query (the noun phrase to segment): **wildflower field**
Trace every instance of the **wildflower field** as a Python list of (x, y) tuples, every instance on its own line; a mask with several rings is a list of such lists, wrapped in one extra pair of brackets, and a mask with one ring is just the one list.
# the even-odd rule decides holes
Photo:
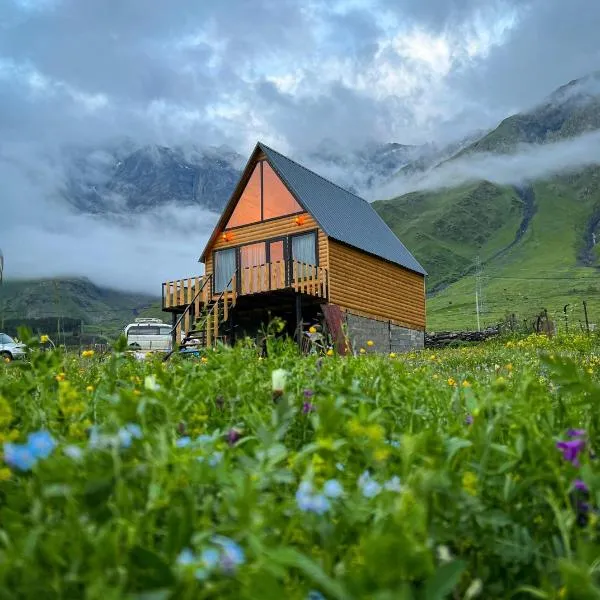
[(593, 450), (599, 447), (600, 338), (580, 336), (553, 338), (532, 336), (469, 347), (378, 357), (373, 346), (357, 357), (299, 356), (294, 345), (270, 338), (264, 359), (250, 343), (208, 352), (201, 358), (137, 361), (126, 353), (121, 341), (105, 356), (44, 352), (30, 339), (31, 355), (26, 361), (0, 365), (0, 438), (4, 449), (0, 473), (0, 598), (167, 600), (209, 598), (435, 600), (445, 598), (600, 598), (598, 508), (600, 504), (600, 471)]

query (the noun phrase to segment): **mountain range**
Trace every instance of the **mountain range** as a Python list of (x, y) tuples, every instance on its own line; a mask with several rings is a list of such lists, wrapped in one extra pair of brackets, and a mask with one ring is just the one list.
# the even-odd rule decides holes
[[(547, 309), (552, 318), (583, 324), (582, 300), (586, 300), (591, 319), (600, 319), (600, 251), (600, 173), (600, 155), (592, 151), (600, 145), (600, 75), (593, 74), (564, 85), (531, 110), (510, 116), (489, 132), (479, 132), (450, 146), (386, 144), (368, 144), (352, 152), (328, 140), (296, 159), (343, 186), (367, 197), (389, 197), (394, 189), (409, 191), (393, 198), (374, 202), (374, 207), (428, 271), (428, 323), (432, 330), (476, 327), (475, 289), (479, 298), (480, 325), (495, 322), (514, 312), (522, 320)], [(245, 158), (229, 148), (176, 148), (141, 146), (127, 140), (102, 149), (68, 149), (68, 178), (61, 195), (73, 210), (108, 218), (115, 214), (135, 215), (169, 204), (198, 207), (218, 214), (236, 184)], [(57, 280), (70, 309), (92, 324), (113, 309), (114, 320), (130, 320), (132, 308), (152, 306), (152, 298), (103, 291), (88, 280)], [(44, 316), (51, 309), (34, 304), (37, 281), (19, 283), (18, 295), (31, 298), (32, 305), (15, 301), (16, 287), (5, 286), (2, 295), (14, 310), (22, 310), (24, 315)], [(76, 295), (93, 299), (87, 306), (76, 299)]]

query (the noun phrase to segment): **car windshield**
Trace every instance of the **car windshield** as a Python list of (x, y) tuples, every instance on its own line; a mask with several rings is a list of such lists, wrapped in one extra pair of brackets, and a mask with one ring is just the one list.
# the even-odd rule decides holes
[(5, 334), (1, 333), (0, 334), (0, 344), (13, 344), (15, 343), (13, 339), (9, 336)]

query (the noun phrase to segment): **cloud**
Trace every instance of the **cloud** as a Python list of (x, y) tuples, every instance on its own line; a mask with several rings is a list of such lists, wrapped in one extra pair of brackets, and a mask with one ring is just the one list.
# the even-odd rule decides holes
[(600, 131), (595, 131), (575, 138), (550, 144), (521, 144), (514, 153), (508, 154), (483, 153), (468, 155), (446, 162), (424, 174), (399, 178), (372, 192), (373, 199), (396, 197), (410, 192), (454, 187), (471, 182), (485, 180), (502, 185), (517, 185), (577, 171), (587, 167), (600, 165)]
[(59, 189), (65, 184), (65, 173), (60, 170), (60, 161), (54, 162), (51, 156), (38, 156), (34, 172), (29, 171), (29, 162), (21, 159), (35, 150), (28, 146), (18, 149), (13, 146), (11, 150), (12, 161), (0, 160), (0, 179), (3, 183), (3, 193), (19, 200), (1, 206), (0, 212), (0, 244), (5, 254), (5, 278), (87, 275), (96, 283), (115, 288), (147, 292), (159, 295), (161, 281), (200, 273), (201, 268), (197, 258), (218, 216), (193, 207), (166, 205), (147, 213), (102, 219), (96, 216), (76, 213), (70, 210), (58, 196), (47, 196), (48, 190)]

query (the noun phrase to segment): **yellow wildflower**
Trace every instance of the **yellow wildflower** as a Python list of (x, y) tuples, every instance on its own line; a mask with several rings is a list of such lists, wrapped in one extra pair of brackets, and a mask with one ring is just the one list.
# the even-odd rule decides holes
[(467, 388), (472, 386), (468, 380), (463, 380), (462, 385), (462, 387)]
[(462, 480), (462, 484), (464, 491), (473, 496), (477, 495), (477, 487), (478, 479), (476, 474), (470, 471), (468, 471), (463, 474)]
[(309, 329), (309, 333), (313, 334), (317, 333), (317, 329), (313, 326), (312, 325)]
[(11, 358), (9, 357), (5, 357), (4, 360), (4, 362), (8, 364), (9, 363), (11, 362)]
[(334, 443), (333, 439), (329, 438), (319, 438), (317, 441), (319, 448), (327, 450), (333, 450), (333, 445)]
[(49, 336), (45, 334), (44, 334), (40, 336), (40, 342), (43, 344), (47, 343), (49, 340)]
[(331, 348), (329, 348), (326, 353), (327, 356), (333, 356), (334, 354), (334, 350)]
[(372, 340), (368, 340), (367, 342), (367, 346), (370, 347), (374, 346), (374, 342)]
[(63, 371), (55, 376), (56, 381), (61, 382), (65, 381), (66, 377), (66, 375)]
[(90, 393), (94, 391), (94, 387), (92, 385), (88, 385), (86, 388), (86, 391)]
[(361, 436), (364, 432), (364, 428), (358, 419), (354, 418), (348, 422), (347, 427), (348, 433), (352, 436)]
[(391, 451), (387, 448), (383, 447), (375, 450), (374, 455), (375, 460), (381, 462), (385, 461), (389, 456)]
[(360, 348), (360, 354), (365, 354), (366, 352), (367, 351), (363, 348)]
[(8, 428), (13, 419), (13, 415), (10, 404), (8, 402), (4, 397), (0, 396), (0, 429)]
[(9, 480), (11, 476), (11, 472), (9, 468), (3, 467), (4, 468), (0, 468), (0, 481), (5, 481)]
[(202, 357), (201, 358), (201, 362), (206, 364), (208, 361), (208, 359), (204, 356)]
[(95, 352), (94, 350), (87, 350), (83, 351), (81, 356), (84, 358), (90, 358), (94, 356)]
[(391, 357), (392, 359), (397, 357), (397, 354), (395, 352), (391, 352), (389, 355), (390, 359)]
[(436, 360), (436, 355), (434, 354), (430, 356), (429, 359), (429, 360), (433, 361)]
[(375, 423), (369, 425), (365, 428), (364, 432), (367, 437), (374, 442), (379, 442), (383, 440), (385, 435), (385, 429), (380, 425)]
[(454, 378), (450, 377), (451, 378), (448, 378), (447, 382), (449, 386), (455, 386), (456, 384), (456, 380)]

